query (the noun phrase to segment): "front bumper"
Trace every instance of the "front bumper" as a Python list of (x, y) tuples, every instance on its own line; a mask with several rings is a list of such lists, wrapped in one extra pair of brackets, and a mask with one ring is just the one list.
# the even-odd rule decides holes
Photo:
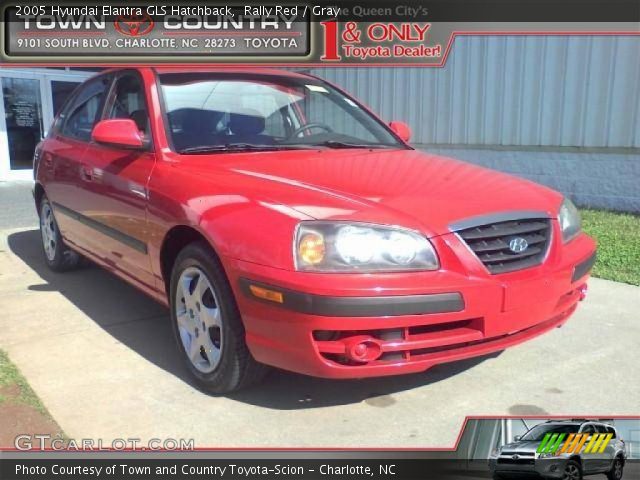
[[(528, 340), (565, 323), (583, 297), (589, 272), (595, 258), (595, 242), (583, 233), (567, 245), (552, 245), (545, 263), (536, 267), (499, 275), (479, 271), (477, 259), (462, 247), (454, 234), (432, 239), (441, 257), (442, 268), (438, 271), (395, 274), (324, 274), (295, 272), (229, 259), (224, 260), (245, 326), (247, 343), (252, 354), (258, 361), (284, 369), (315, 376), (335, 378), (356, 378), (418, 372), (438, 364), (491, 353)], [(276, 301), (255, 297), (250, 285), (280, 294)]]
[(491, 458), (489, 461), (489, 468), (492, 474), (497, 473), (502, 476), (516, 478), (532, 477), (541, 478), (563, 478), (567, 458), (562, 456), (557, 457), (539, 458), (532, 459), (529, 461), (523, 461), (508, 463), (500, 463), (498, 458)]

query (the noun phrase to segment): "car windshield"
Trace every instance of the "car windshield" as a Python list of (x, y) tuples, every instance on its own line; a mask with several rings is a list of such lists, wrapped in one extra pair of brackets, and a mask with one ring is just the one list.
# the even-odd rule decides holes
[(182, 153), (204, 153), (213, 151), (312, 148), (405, 148), (385, 126), (351, 99), (322, 81), (313, 78), (208, 72), (210, 73), (167, 73), (159, 75), (168, 133), (175, 150)]
[(546, 434), (558, 434), (562, 433), (567, 434), (574, 433), (578, 433), (579, 429), (579, 424), (542, 424), (534, 427), (521, 437), (521, 440), (528, 441), (542, 441)]

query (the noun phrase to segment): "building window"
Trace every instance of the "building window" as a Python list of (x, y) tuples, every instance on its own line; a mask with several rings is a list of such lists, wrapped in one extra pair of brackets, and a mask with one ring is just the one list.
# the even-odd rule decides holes
[(40, 81), (34, 79), (12, 78), (5, 77), (1, 79), (5, 114), (6, 128), (9, 151), (10, 166), (11, 170), (31, 169), (34, 151), (37, 144), (41, 139), (43, 131), (42, 106), (40, 91)]

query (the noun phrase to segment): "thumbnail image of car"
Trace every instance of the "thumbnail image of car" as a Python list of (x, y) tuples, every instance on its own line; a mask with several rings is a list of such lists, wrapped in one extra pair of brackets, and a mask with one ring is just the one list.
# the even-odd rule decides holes
[(470, 164), (417, 151), (408, 144), (410, 130), (401, 122), (386, 124), (356, 100), (330, 84), (312, 76), (279, 70), (183, 68), (158, 67), (108, 70), (85, 82), (71, 97), (34, 153), (35, 200), (39, 215), (45, 261), (56, 272), (76, 267), (82, 255), (102, 266), (170, 308), (177, 345), (190, 372), (206, 391), (228, 393), (259, 380), (270, 366), (324, 378), (357, 378), (419, 372), (438, 364), (500, 351), (564, 324), (586, 294), (586, 283), (595, 259), (595, 242), (581, 230), (579, 213), (569, 199), (543, 186)]
[[(618, 480), (622, 479), (626, 456), (626, 448), (615, 427), (601, 422), (585, 421), (547, 421), (532, 428), (520, 437), (515, 437), (514, 441), (495, 450), (489, 460), (489, 467), (495, 479), (536, 475), (545, 478), (555, 478), (567, 480), (579, 480), (585, 475), (605, 473), (609, 480)], [(548, 442), (549, 448), (545, 448), (544, 442)], [(552, 441), (558, 445), (550, 445)]]

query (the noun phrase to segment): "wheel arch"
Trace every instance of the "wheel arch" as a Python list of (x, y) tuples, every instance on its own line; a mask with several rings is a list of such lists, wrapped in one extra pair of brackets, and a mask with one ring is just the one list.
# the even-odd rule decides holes
[(44, 188), (40, 182), (36, 182), (34, 185), (33, 193), (36, 209), (38, 213), (39, 216), (40, 214), (40, 204), (42, 200), (42, 199), (45, 195), (45, 191)]
[(162, 242), (159, 256), (161, 273), (165, 286), (165, 291), (168, 292), (172, 270), (176, 259), (180, 252), (189, 244), (199, 242), (205, 244), (211, 251), (219, 261), (220, 257), (215, 247), (209, 238), (208, 238), (199, 230), (193, 226), (185, 225), (175, 225), (167, 231)]
[(574, 461), (579, 464), (581, 469), (582, 469), (582, 460), (580, 456), (581, 455), (574, 455), (568, 458), (568, 460), (570, 460)]

